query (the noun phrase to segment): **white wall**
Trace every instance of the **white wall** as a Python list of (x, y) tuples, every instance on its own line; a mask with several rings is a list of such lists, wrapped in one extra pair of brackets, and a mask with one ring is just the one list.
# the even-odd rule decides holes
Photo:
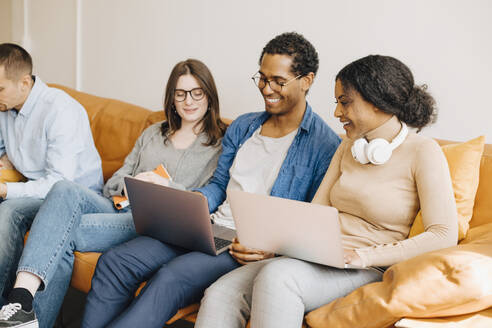
[(0, 43), (11, 42), (12, 40), (12, 7), (11, 0), (0, 0)]
[(62, 84), (71, 86), (75, 85), (76, 73), (75, 69), (76, 57), (76, 5), (75, 1), (59, 0), (30, 0), (28, 6), (28, 34), (31, 45), (30, 50), (34, 60), (34, 67), (35, 71), (42, 79)]
[(407, 64), (412, 70), (418, 83), (426, 83), (437, 101), (440, 111), (438, 123), (422, 132), (431, 136), (455, 140), (464, 140), (483, 134), (492, 144), (492, 105), (487, 96), (491, 91), (492, 61), (492, 0), (414, 0), (339, 1), (257, 0), (242, 1), (226, 0), (184, 0), (180, 1), (146, 0), (25, 0), (28, 8), (27, 28), (38, 73), (47, 81), (61, 83), (98, 95), (120, 99), (156, 110), (161, 108), (162, 92), (170, 70), (177, 61), (190, 57), (201, 59), (210, 67), (218, 84), (223, 115), (233, 118), (244, 112), (262, 110), (262, 99), (249, 78), (258, 70), (257, 62), (262, 48), (273, 36), (285, 31), (297, 31), (305, 35), (316, 47), (320, 56), (320, 71), (308, 99), (317, 112), (338, 132), (342, 132), (340, 125), (332, 116), (334, 107), (333, 100), (334, 76), (346, 64), (368, 54), (382, 54), (395, 56)]

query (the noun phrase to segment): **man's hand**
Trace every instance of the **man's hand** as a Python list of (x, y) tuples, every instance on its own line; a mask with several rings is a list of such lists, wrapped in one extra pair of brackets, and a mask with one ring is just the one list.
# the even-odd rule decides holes
[(253, 262), (262, 260), (274, 257), (275, 255), (274, 253), (266, 252), (258, 250), (248, 248), (240, 244), (237, 238), (233, 238), (233, 242), (230, 246), (229, 252), (234, 259), (239, 263), (243, 265)]
[(7, 154), (6, 153), (0, 157), (0, 169), (14, 169), (14, 167), (8, 158)]
[(360, 257), (355, 251), (356, 250), (350, 250), (344, 249), (344, 260), (346, 264), (351, 264), (357, 266), (362, 266), (362, 261)]
[(0, 183), (0, 197), (1, 199), (5, 199), (7, 195), (7, 185), (4, 183)]
[(149, 172), (143, 172), (136, 175), (135, 178), (139, 180), (148, 182), (164, 186), (169, 186), (169, 179), (163, 177), (151, 171), (147, 171)]

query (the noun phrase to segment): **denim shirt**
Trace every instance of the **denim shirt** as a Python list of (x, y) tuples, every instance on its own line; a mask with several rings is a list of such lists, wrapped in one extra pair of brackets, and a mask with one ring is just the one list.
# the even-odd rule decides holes
[[(324, 176), (334, 154), (341, 140), (337, 134), (312, 110), (308, 103), (307, 105), (302, 122), (283, 162), (270, 194), (279, 197), (303, 201), (311, 201), (315, 194)], [(214, 212), (226, 200), (226, 190), (230, 177), (229, 170), (239, 149), (270, 116), (270, 114), (265, 111), (245, 114), (238, 117), (228, 128), (222, 142), (223, 151), (219, 159), (217, 168), (209, 184), (195, 190), (200, 192), (207, 197), (210, 214)]]

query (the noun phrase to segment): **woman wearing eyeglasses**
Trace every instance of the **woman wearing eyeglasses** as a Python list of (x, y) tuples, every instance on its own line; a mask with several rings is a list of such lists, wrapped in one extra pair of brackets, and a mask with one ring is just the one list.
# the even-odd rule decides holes
[[(101, 195), (79, 185), (65, 181), (58, 182), (47, 196), (35, 219), (19, 265), (16, 283), (8, 298), (8, 302), (0, 312), (0, 324), (24, 310), (22, 317), (32, 321), (36, 320), (32, 309), (33, 297), (40, 327), (52, 327), (70, 282), (74, 251), (94, 251), (101, 252), (136, 237), (130, 206), (118, 210), (111, 199), (115, 196), (124, 196), (124, 176), (132, 176), (141, 180), (182, 189), (191, 189), (201, 187), (209, 181), (216, 167), (222, 149), (221, 140), (227, 127), (220, 119), (218, 95), (213, 77), (207, 66), (198, 60), (188, 59), (177, 64), (172, 70), (165, 90), (164, 109), (167, 120), (148, 127), (139, 137), (132, 151), (126, 158), (123, 165), (107, 182)], [(168, 180), (153, 172), (162, 163), (173, 180)], [(97, 320), (92, 311), (87, 312), (92, 319)], [(93, 311), (105, 312), (104, 308)], [(40, 286), (43, 291), (37, 292)]]
[[(246, 113), (237, 117), (228, 129), (222, 140), (222, 153), (212, 179), (208, 184), (196, 190), (207, 199), (211, 220), (218, 226), (233, 227), (233, 219), (226, 193), (231, 190), (240, 190), (309, 202), (314, 195), (339, 144), (339, 138), (308, 105), (305, 96), (312, 83), (319, 64), (317, 54), (311, 43), (298, 33), (283, 33), (270, 41), (261, 52), (259, 78), (256, 83), (265, 103), (265, 111)], [(239, 264), (227, 251), (214, 256), (197, 251), (186, 250), (151, 238), (140, 237), (105, 252), (99, 260), (92, 282), (92, 287), (87, 299), (82, 328), (114, 327), (161, 327), (181, 308), (199, 301), (203, 295), (203, 291), (221, 276), (237, 268)], [(148, 281), (137, 297), (133, 298), (135, 292), (142, 281)], [(270, 258), (273, 254), (262, 252), (254, 254), (256, 258)]]

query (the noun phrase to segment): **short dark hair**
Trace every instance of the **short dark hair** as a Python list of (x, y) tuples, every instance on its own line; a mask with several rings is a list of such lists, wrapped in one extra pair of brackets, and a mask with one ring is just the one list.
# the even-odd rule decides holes
[(294, 75), (306, 75), (311, 72), (313, 72), (315, 76), (319, 67), (319, 61), (318, 54), (313, 45), (302, 35), (295, 32), (287, 32), (277, 36), (266, 44), (266, 45), (263, 49), (259, 61), (260, 66), (265, 54), (278, 54), (292, 56), (292, 65), (291, 70)]
[(175, 110), (174, 99), (174, 94), (178, 80), (180, 76), (189, 74), (194, 77), (207, 96), (208, 104), (208, 110), (200, 122), (203, 122), (203, 127), (201, 132), (205, 132), (208, 136), (207, 146), (217, 145), (223, 136), (228, 126), (221, 121), (218, 94), (213, 76), (207, 66), (201, 61), (194, 59), (187, 59), (176, 64), (173, 69), (170, 75), (166, 86), (164, 98), (164, 111), (166, 116), (166, 120), (161, 126), (162, 135), (168, 138), (181, 128), (181, 118)]
[(0, 45), (0, 66), (4, 66), (5, 74), (8, 79), (13, 80), (17, 80), (22, 76), (26, 74), (32, 75), (32, 59), (29, 53), (25, 49), (18, 45), (10, 43), (4, 43)]
[(364, 100), (368, 101), (382, 111), (395, 115), (401, 121), (419, 130), (430, 123), (435, 122), (437, 115), (437, 111), (434, 98), (428, 93), (426, 85), (419, 86), (414, 84), (414, 78), (412, 73), (408, 67), (397, 59), (389, 56), (373, 55), (369, 55), (353, 62), (344, 67), (337, 75), (335, 79), (342, 83), (343, 88), (347, 91), (352, 89), (358, 92)]

